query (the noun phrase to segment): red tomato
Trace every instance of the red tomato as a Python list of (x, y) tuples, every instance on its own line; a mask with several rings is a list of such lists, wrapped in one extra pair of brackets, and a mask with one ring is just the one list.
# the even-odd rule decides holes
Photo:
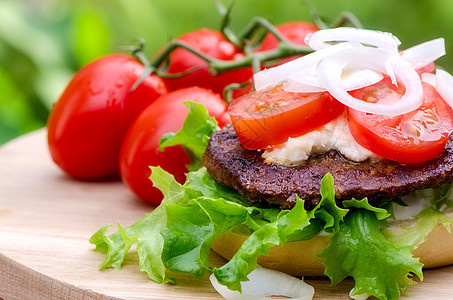
[[(403, 163), (422, 163), (435, 157), (444, 151), (445, 145), (453, 129), (453, 112), (451, 108), (442, 98), (433, 86), (423, 82), (424, 102), (421, 107), (409, 113), (397, 116), (387, 116), (371, 114), (348, 109), (349, 126), (353, 136), (359, 144), (376, 154), (385, 158)], [(355, 91), (351, 93), (354, 97), (368, 101), (385, 102), (396, 101), (406, 92), (404, 86), (395, 87), (387, 76), (380, 82), (371, 86)]]
[[(307, 35), (314, 32), (319, 29), (313, 24), (308, 22), (298, 21), (294, 21), (277, 25), (276, 28), (287, 40), (297, 45), (306, 46), (305, 39)], [(253, 52), (259, 52), (276, 49), (279, 45), (279, 41), (277, 39), (273, 34), (267, 33), (265, 37), (261, 43)], [(294, 59), (301, 56), (293, 56), (280, 60), (276, 65), (284, 63)]]
[(236, 99), (229, 107), (229, 111), (233, 125), (240, 141), (243, 146), (248, 149), (262, 149), (286, 142), (289, 137), (297, 137), (309, 132), (329, 122), (340, 115), (344, 110), (344, 106), (336, 100), (327, 92), (321, 93), (293, 93), (284, 91), (280, 85), (269, 90), (254, 92)]
[(48, 143), (51, 156), (57, 165), (68, 174), (78, 179), (87, 180), (94, 180), (112, 177), (119, 177), (118, 159), (122, 140), (133, 120), (153, 101), (166, 92), (166, 88), (162, 80), (154, 75), (148, 77), (134, 91), (130, 92), (132, 86), (141, 75), (144, 69), (143, 65), (127, 55), (119, 54), (112, 54), (99, 59), (83, 67), (72, 79), (51, 112), (48, 122)]
[(209, 110), (210, 115), (215, 117), (221, 127), (230, 120), (226, 111), (227, 105), (221, 97), (209, 90), (197, 87), (192, 87), (174, 91), (162, 96), (142, 113), (133, 124), (125, 137), (120, 156), (120, 166), (121, 176), (125, 184), (140, 198), (146, 202), (157, 205), (161, 202), (163, 194), (149, 181), (150, 171), (149, 166), (159, 166), (174, 175), (177, 181), (181, 183), (185, 182), (185, 175), (188, 171), (185, 165), (191, 162), (181, 146), (166, 147), (162, 153), (159, 149), (159, 141), (164, 134), (171, 132), (177, 132), (182, 126), (189, 109), (181, 102), (188, 101), (201, 103)]
[[(226, 72), (215, 76), (211, 74), (208, 69), (208, 63), (201, 58), (185, 49), (179, 48), (169, 54), (169, 63), (167, 71), (171, 74), (185, 72), (189, 70), (196, 70), (182, 77), (164, 79), (170, 90), (176, 90), (185, 87), (197, 86), (211, 89), (215, 92), (221, 94), (226, 86), (232, 83), (244, 83), (251, 79), (253, 74), (252, 69), (249, 67)], [(220, 32), (204, 28), (183, 35), (177, 38), (210, 57), (226, 61), (240, 60), (244, 58), (244, 54), (223, 36)], [(246, 93), (251, 90), (251, 84), (245, 88), (234, 91), (233, 97), (237, 97)]]
[(420, 76), (424, 73), (433, 73), (435, 69), (435, 64), (436, 63), (432, 62), (422, 67), (423, 68), (416, 69), (417, 72)]

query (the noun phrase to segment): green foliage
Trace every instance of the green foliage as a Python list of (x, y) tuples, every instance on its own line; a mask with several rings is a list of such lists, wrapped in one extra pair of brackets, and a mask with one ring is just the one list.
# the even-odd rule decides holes
[[(117, 52), (121, 46), (133, 44), (136, 38), (143, 37), (147, 42), (145, 50), (149, 58), (171, 38), (201, 27), (218, 29), (220, 21), (212, 1), (200, 0), (179, 1), (175, 0), (160, 1), (156, 0), (108, 0), (95, 1), (81, 0), (77, 1), (61, 0), (27, 1), (1, 0), (0, 5), (0, 86), (2, 93), (0, 104), (0, 143), (31, 130), (44, 126), (50, 109), (74, 73), (86, 63), (108, 53)], [(442, 36), (446, 38), (447, 56), (438, 60), (439, 65), (453, 72), (453, 23), (449, 21), (453, 12), (453, 2), (446, 0), (432, 1), (392, 0), (337, 0), (334, 6), (330, 0), (312, 0), (311, 2), (322, 15), (333, 21), (343, 11), (348, 10), (356, 15), (364, 27), (392, 32), (402, 40), (402, 48), (406, 48), (418, 43)], [(275, 24), (296, 20), (310, 20), (308, 9), (298, 0), (246, 0), (236, 1), (232, 13), (232, 29), (239, 32), (253, 16), (260, 15), (267, 18)], [(229, 5), (230, 1), (222, 0), (224, 4)]]
[(6, 70), (0, 67), (0, 89), (2, 94), (0, 98), (0, 143), (5, 142), (14, 137), (34, 129), (41, 127), (42, 125), (39, 119), (37, 119), (23, 92), (14, 83), (11, 77)]

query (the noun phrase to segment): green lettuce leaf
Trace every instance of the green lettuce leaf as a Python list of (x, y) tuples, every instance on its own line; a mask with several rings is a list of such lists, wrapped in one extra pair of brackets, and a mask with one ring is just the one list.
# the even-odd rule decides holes
[(200, 192), (200, 195), (211, 198), (216, 199), (226, 199), (233, 202), (248, 206), (247, 201), (234, 190), (225, 187), (221, 185), (209, 175), (206, 169), (203, 168), (196, 172), (191, 172), (186, 175), (186, 183), (183, 185)]
[(248, 280), (247, 275), (257, 267), (257, 258), (261, 255), (267, 255), (270, 247), (277, 245), (281, 245), (285, 243), (288, 235), (294, 232), (296, 229), (301, 230), (310, 224), (307, 212), (304, 208), (304, 202), (298, 198), (296, 204), (290, 211), (282, 211), (275, 222), (265, 224), (259, 229), (253, 232), (246, 240), (230, 261), (218, 269), (214, 269), (214, 273), (219, 282), (232, 290), (241, 290), (240, 282)]
[[(291, 210), (284, 210), (279, 213), (275, 220), (271, 222), (263, 224), (250, 235), (230, 261), (220, 268), (214, 270), (214, 274), (220, 283), (227, 286), (230, 289), (240, 291), (240, 282), (247, 280), (247, 275), (258, 266), (257, 260), (260, 255), (267, 255), (270, 247), (277, 245), (283, 245), (288, 241), (294, 241), (296, 236), (303, 239), (315, 236), (322, 229), (330, 229), (333, 231), (340, 229), (340, 223), (349, 210), (342, 209), (337, 206), (335, 201), (333, 177), (328, 173), (321, 181), (321, 192), (322, 198), (318, 205), (312, 210), (307, 212), (304, 207), (304, 201), (297, 197), (296, 204)], [(326, 227), (320, 220), (316, 221), (312, 218), (322, 216), (324, 220), (329, 220), (330, 225)]]
[(319, 235), (319, 233), (323, 230), (324, 226), (324, 224), (321, 220), (317, 219), (310, 219), (310, 224), (301, 230), (297, 230), (297, 229), (292, 233), (287, 236), (287, 242), (299, 241), (308, 240), (315, 237)]
[[(258, 256), (268, 254), (269, 248), (276, 245), (282, 245), (288, 242), (309, 239), (317, 235), (322, 230), (332, 233), (328, 247), (319, 254), (333, 285), (350, 276), (355, 280), (354, 295), (363, 294), (373, 295), (381, 299), (396, 299), (410, 285), (414, 283), (410, 276), (415, 275), (422, 279), (421, 264), (410, 252), (439, 222), (447, 227), (453, 222), (442, 213), (432, 207), (417, 215), (417, 224), (400, 236), (388, 236), (382, 226), (390, 214), (384, 209), (371, 206), (366, 199), (344, 201), (345, 208), (339, 208), (335, 202), (333, 177), (328, 173), (321, 182), (321, 200), (315, 208), (309, 211), (304, 208), (304, 200), (297, 198), (295, 207), (290, 210), (249, 206), (239, 194), (218, 184), (204, 168), (188, 174), (186, 183), (182, 186), (169, 174), (158, 167), (152, 167), (151, 181), (165, 194), (162, 204), (134, 225), (124, 228), (118, 223), (118, 232), (108, 235), (108, 226), (101, 227), (90, 239), (98, 251), (106, 252), (106, 257), (100, 268), (114, 267), (119, 269), (132, 245), (137, 242), (140, 270), (145, 271), (152, 280), (161, 283), (175, 283), (175, 278), (169, 276), (170, 272), (191, 274), (200, 278), (213, 271), (219, 282), (234, 290), (240, 290), (240, 282), (247, 280), (247, 275), (258, 266), (257, 262)], [(213, 241), (228, 230), (244, 228), (250, 235), (233, 258), (222, 267), (214, 269), (210, 266), (208, 258)]]
[(320, 188), (321, 200), (314, 210), (316, 218), (322, 220), (325, 224), (323, 229), (327, 232), (337, 232), (340, 228), (340, 224), (348, 212), (348, 209), (339, 208), (336, 203), (335, 198), (334, 184), (334, 180), (332, 175), (328, 173), (323, 178), (321, 182)]
[(366, 210), (375, 212), (376, 216), (378, 220), (384, 220), (390, 217), (392, 214), (387, 211), (387, 209), (375, 207), (369, 204), (368, 200), (369, 199), (365, 198), (361, 200), (358, 200), (354, 199), (343, 201), (342, 203), (345, 208), (349, 208), (352, 207), (357, 208), (361, 208)]
[(414, 192), (414, 197), (423, 197), (425, 201), (429, 201), (430, 207), (426, 208), (421, 211), (414, 217), (415, 221), (414, 225), (410, 227), (405, 227), (401, 226), (402, 231), (395, 230), (391, 230), (391, 228), (384, 228), (382, 231), (388, 240), (399, 245), (409, 245), (416, 247), (425, 241), (429, 233), (439, 225), (445, 227), (447, 231), (451, 232), (451, 225), (453, 224), (453, 220), (440, 210), (441, 208), (453, 206), (453, 201), (451, 198), (453, 184), (446, 184), (437, 189), (426, 189)]
[[(440, 209), (443, 206), (452, 207), (453, 205), (453, 201), (450, 196), (453, 190), (453, 184), (445, 184), (440, 187), (441, 188), (435, 189), (430, 189), (428, 195), (425, 195), (425, 200), (429, 201), (432, 207), (436, 209)], [(425, 194), (428, 190), (424, 190)]]
[(182, 102), (190, 109), (181, 129), (176, 133), (168, 133), (163, 136), (160, 141), (160, 148), (161, 152), (165, 147), (180, 145), (184, 148), (185, 152), (189, 155), (191, 162), (187, 167), (189, 171), (195, 171), (202, 167), (201, 159), (212, 133), (218, 130), (220, 130), (214, 117), (210, 117), (208, 111), (202, 104), (188, 101)]
[(175, 279), (166, 277), (166, 269), (161, 257), (164, 244), (164, 240), (161, 234), (166, 225), (166, 206), (176, 202), (181, 203), (185, 203), (189, 199), (195, 196), (200, 196), (199, 192), (190, 188), (182, 186), (175, 180), (173, 176), (163, 170), (159, 167), (151, 167), (152, 170), (151, 179), (154, 185), (162, 191), (164, 195), (161, 205), (136, 223), (124, 229), (118, 224), (119, 231), (110, 235), (106, 235), (108, 227), (104, 226), (91, 237), (90, 242), (96, 245), (96, 249), (101, 251), (106, 252), (106, 258), (99, 268), (115, 268), (120, 269), (126, 255), (133, 243), (137, 242), (137, 250), (139, 258), (139, 264), (140, 270), (145, 271), (151, 279), (159, 283), (174, 282)]
[(354, 277), (355, 285), (352, 295), (367, 294), (382, 299), (398, 299), (401, 292), (405, 293), (408, 285), (416, 283), (410, 277), (413, 273), (422, 279), (422, 264), (410, 254), (414, 247), (405, 245), (398, 245), (387, 240), (380, 230), (379, 221), (376, 216), (375, 212), (363, 209), (358, 209), (350, 212), (340, 226), (340, 230), (331, 237), (329, 245), (318, 255), (324, 259), (325, 273), (331, 280), (333, 286), (349, 276)]
[[(353, 294), (368, 294), (383, 299), (395, 299), (410, 285), (414, 283), (410, 278), (413, 273), (422, 279), (421, 263), (410, 254), (415, 245), (440, 222), (446, 227), (453, 221), (432, 207), (419, 214), (417, 224), (403, 235), (393, 237), (382, 234), (382, 223), (389, 215), (385, 209), (373, 207), (365, 199), (345, 201), (346, 209), (339, 208), (335, 203), (333, 178), (328, 173), (321, 182), (321, 201), (312, 211), (305, 211), (303, 200), (297, 198), (296, 205), (290, 210), (250, 207), (236, 192), (219, 185), (203, 168), (196, 172), (189, 173), (185, 184), (181, 185), (169, 174), (158, 167), (153, 167), (151, 178), (155, 186), (161, 189), (164, 195), (162, 204), (135, 224), (126, 228), (118, 224), (118, 232), (108, 235), (108, 226), (104, 226), (95, 233), (90, 240), (98, 250), (106, 253), (105, 261), (99, 267), (104, 268), (113, 267), (119, 269), (132, 245), (137, 242), (140, 270), (145, 271), (152, 280), (161, 283), (175, 282), (175, 278), (169, 276), (170, 272), (191, 274), (197, 277), (202, 277), (213, 271), (219, 282), (234, 290), (240, 290), (240, 282), (246, 280), (249, 273), (258, 266), (257, 259), (260, 255), (267, 255), (270, 247), (288, 242), (312, 238), (322, 230), (330, 231), (332, 235), (329, 245), (319, 256), (323, 258), (327, 274), (335, 285), (350, 275), (356, 282)], [(222, 234), (239, 226), (247, 227), (250, 235), (233, 258), (223, 266), (213, 270), (209, 263), (208, 257), (213, 241)]]
[(183, 206), (174, 204), (167, 207), (167, 228), (161, 231), (165, 241), (163, 251), (163, 261), (166, 267), (173, 272), (188, 273), (200, 278), (211, 272), (211, 268), (208, 258), (212, 244), (215, 239), (229, 230), (244, 222), (247, 212), (246, 208), (238, 204), (221, 199), (213, 199), (200, 197)]
[(159, 283), (175, 282), (175, 279), (167, 276), (168, 271), (191, 274), (200, 278), (212, 270), (207, 259), (213, 240), (231, 229), (257, 216), (263, 211), (267, 210), (267, 217), (274, 218), (276, 209), (267, 209), (254, 208), (243, 205), (245, 201), (235, 192), (220, 185), (203, 169), (188, 174), (186, 183), (182, 185), (177, 182), (173, 176), (158, 167), (151, 167), (151, 179), (156, 187), (160, 189), (164, 195), (161, 205), (148, 214), (141, 220), (125, 229), (118, 224), (118, 232), (107, 235), (108, 226), (101, 227), (91, 238), (90, 242), (96, 245), (96, 250), (106, 252), (106, 258), (99, 268), (108, 268), (112, 267), (120, 269), (126, 254), (136, 241), (140, 270), (145, 271), (151, 279)]
[(108, 230), (111, 225), (107, 225), (102, 227), (91, 236), (89, 240), (90, 243), (95, 245), (95, 250), (100, 252), (107, 253), (109, 248), (108, 241), (105, 240), (106, 234)]
[(160, 232), (165, 225), (165, 206), (160, 206), (133, 225), (124, 229), (118, 223), (118, 232), (107, 235), (108, 226), (104, 226), (94, 234), (90, 239), (90, 243), (95, 244), (97, 250), (106, 253), (106, 257), (103, 263), (99, 265), (99, 268), (112, 268), (120, 269), (126, 255), (133, 243), (137, 242), (137, 250), (139, 257), (139, 264), (140, 270), (145, 271), (151, 279), (159, 283), (175, 282), (173, 278), (167, 278), (165, 274), (165, 268), (161, 260), (161, 250), (163, 246), (163, 241)]
[(409, 245), (415, 248), (420, 244), (424, 242), (431, 231), (440, 224), (446, 228), (451, 233), (451, 225), (453, 224), (453, 220), (444, 213), (440, 211), (430, 207), (423, 210), (415, 217), (415, 225), (411, 227), (401, 227), (405, 230), (400, 234), (392, 232), (389, 228), (384, 228), (382, 231), (385, 237), (390, 241), (396, 244), (401, 245)]

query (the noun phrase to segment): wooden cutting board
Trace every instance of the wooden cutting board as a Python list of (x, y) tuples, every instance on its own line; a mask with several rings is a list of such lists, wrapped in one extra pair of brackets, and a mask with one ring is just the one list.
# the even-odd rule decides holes
[[(208, 278), (201, 280), (186, 276), (180, 277), (178, 285), (159, 285), (148, 279), (146, 274), (138, 270), (137, 257), (135, 251), (128, 255), (122, 270), (99, 270), (97, 266), (104, 260), (104, 254), (96, 252), (88, 240), (91, 235), (102, 226), (119, 222), (124, 226), (133, 224), (153, 208), (134, 197), (130, 191), (119, 182), (78, 182), (64, 175), (52, 162), (47, 151), (45, 130), (40, 130), (24, 136), (4, 145), (0, 149), (0, 299), (176, 299), (222, 299), (210, 285)], [(425, 281), (408, 289), (410, 296), (403, 299), (453, 299), (453, 266), (425, 271)], [(315, 287), (315, 299), (348, 299), (348, 293), (354, 284), (350, 280), (331, 288), (327, 279), (306, 279), (307, 282)], [(212, 252), (212, 265), (221, 265), (225, 260)]]

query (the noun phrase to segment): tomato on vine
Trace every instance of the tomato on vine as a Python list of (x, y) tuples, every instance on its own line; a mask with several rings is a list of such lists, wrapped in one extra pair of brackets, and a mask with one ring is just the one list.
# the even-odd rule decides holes
[(151, 103), (167, 91), (162, 79), (155, 75), (147, 76), (136, 89), (131, 92), (131, 88), (144, 71), (144, 66), (132, 57), (122, 54), (111, 54), (98, 59), (79, 70), (72, 79), (50, 113), (47, 126), (48, 130), (48, 144), (51, 156), (55, 163), (65, 172), (76, 179), (87, 180), (96, 180), (119, 176), (118, 159), (122, 141), (130, 125), (139, 114)]
[[(280, 24), (275, 27), (278, 32), (286, 39), (290, 42), (296, 45), (302, 46), (306, 46), (305, 39), (307, 35), (314, 32), (318, 30), (318, 27), (314, 24), (309, 22), (299, 21), (295, 21), (291, 22), (285, 23)], [(254, 50), (254, 52), (260, 52), (277, 49), (280, 43), (276, 36), (269, 31), (265, 36), (261, 43)], [(292, 56), (280, 59), (276, 65), (279, 65), (294, 59), (301, 56)]]
[(229, 120), (226, 102), (217, 94), (209, 90), (198, 87), (190, 87), (171, 92), (162, 96), (143, 111), (130, 128), (124, 140), (120, 156), (120, 169), (123, 182), (143, 201), (156, 205), (162, 201), (162, 193), (149, 181), (150, 171), (149, 166), (159, 166), (173, 175), (178, 182), (183, 183), (185, 179), (185, 175), (188, 171), (186, 165), (190, 163), (190, 159), (184, 151), (181, 146), (166, 147), (163, 151), (159, 151), (159, 141), (164, 134), (180, 130), (188, 112), (188, 108), (182, 101), (189, 101), (201, 103), (206, 107), (210, 115), (215, 117), (220, 127), (224, 126)]
[[(217, 75), (211, 73), (209, 66), (207, 61), (186, 49), (182, 48), (177, 48), (168, 55), (168, 64), (165, 71), (170, 75), (185, 74), (182, 76), (177, 76), (173, 78), (163, 78), (166, 84), (170, 90), (175, 90), (186, 87), (197, 86), (210, 89), (216, 93), (222, 94), (225, 87), (233, 83), (244, 83), (250, 80), (253, 74), (251, 67), (244, 67), (229, 71), (223, 72)], [(244, 53), (224, 37), (219, 31), (204, 28), (184, 34), (175, 40), (183, 42), (194, 49), (201, 52), (209, 57), (223, 61), (238, 61), (245, 57)], [(251, 90), (251, 85), (234, 91), (233, 96), (234, 98), (244, 94)]]

